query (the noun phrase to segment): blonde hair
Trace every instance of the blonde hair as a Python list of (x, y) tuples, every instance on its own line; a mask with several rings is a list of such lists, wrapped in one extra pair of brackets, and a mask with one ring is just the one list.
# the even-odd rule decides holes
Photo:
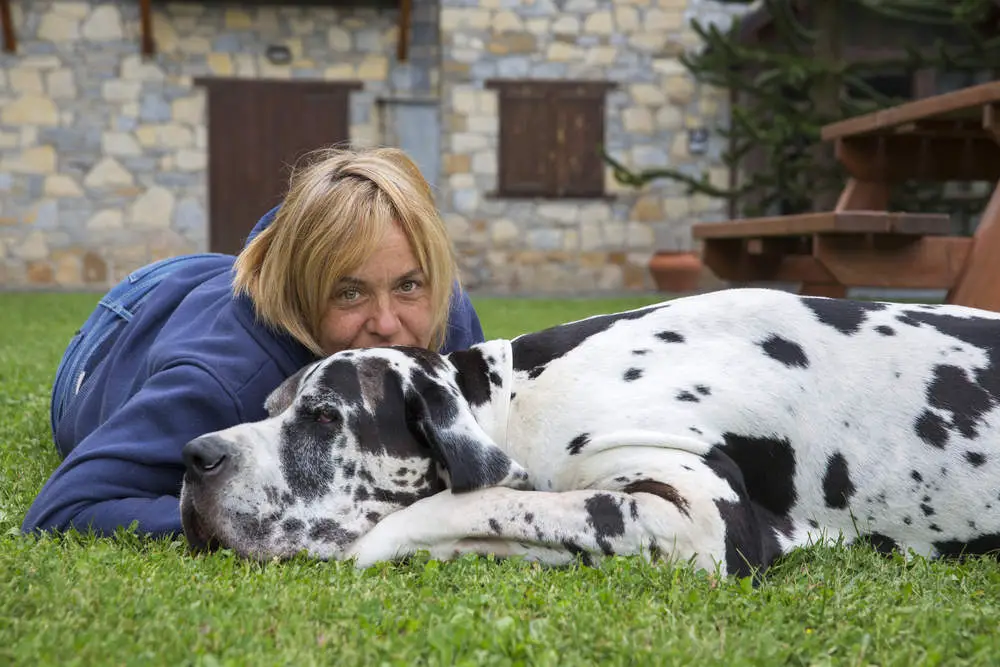
[(458, 279), (454, 249), (434, 203), (432, 191), (416, 165), (403, 151), (393, 148), (344, 149), (332, 148), (311, 153), (307, 164), (293, 170), (288, 192), (270, 225), (249, 242), (235, 260), (234, 293), (249, 295), (259, 319), (269, 326), (285, 331), (318, 356), (325, 356), (319, 343), (320, 325), (335, 285), (365, 262), (391, 227), (397, 224), (407, 238), (427, 282), (432, 313), (431, 349), (438, 349), (444, 342), (452, 288)]

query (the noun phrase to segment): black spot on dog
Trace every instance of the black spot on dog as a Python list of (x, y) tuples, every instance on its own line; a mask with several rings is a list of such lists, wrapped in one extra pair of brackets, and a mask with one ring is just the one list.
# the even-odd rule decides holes
[(354, 498), (355, 502), (363, 502), (367, 500), (371, 497), (367, 487), (359, 485), (355, 491)]
[(354, 541), (358, 537), (357, 533), (345, 529), (337, 522), (331, 519), (325, 518), (318, 520), (311, 525), (309, 533), (309, 538), (313, 541), (327, 543), (335, 543), (339, 545), (344, 545)]
[(654, 335), (660, 340), (667, 343), (681, 343), (685, 342), (684, 336), (676, 332), (670, 331), (662, 331)]
[(928, 527), (931, 531), (939, 533), (943, 532), (941, 528), (937, 525), (937, 524), (933, 523), (928, 526)]
[(527, 513), (524, 515), (524, 519), (527, 524), (532, 524), (534, 520), (534, 516), (533, 513)]
[(912, 523), (912, 518), (906, 515), (903, 519), (903, 523), (906, 525), (911, 525)]
[(808, 524), (811, 528), (816, 529), (820, 528), (818, 522), (812, 519), (810, 519), (809, 521), (808, 519)]
[(869, 546), (879, 553), (885, 555), (890, 555), (894, 552), (899, 550), (898, 543), (892, 538), (877, 532), (861, 535), (855, 540), (854, 544), (863, 544)]
[(896, 315), (896, 320), (901, 323), (908, 326), (915, 327), (920, 327), (920, 322), (906, 314)]
[(629, 368), (624, 374), (624, 381), (633, 381), (638, 379), (642, 376), (643, 372), (640, 368)]
[(716, 450), (729, 459), (738, 467), (746, 484), (746, 490), (751, 500), (776, 515), (787, 516), (797, 497), (794, 481), (796, 466), (795, 453), (787, 438), (746, 436), (733, 433), (724, 433), (724, 444), (715, 446), (706, 457), (706, 462), (717, 474), (718, 456), (711, 456)]
[(930, 516), (935, 514), (935, 510), (929, 505), (926, 502), (922, 502), (919, 507), (925, 516)]
[(686, 402), (700, 402), (700, 399), (694, 394), (688, 391), (684, 390), (677, 394), (676, 400)]
[(631, 494), (643, 492), (655, 495), (675, 505), (682, 514), (690, 518), (690, 506), (688, 500), (679, 494), (674, 486), (655, 480), (649, 479), (641, 479), (633, 482), (624, 487), (624, 491)]
[(636, 349), (632, 350), (632, 355), (642, 356), (647, 354), (651, 351), (647, 349)]
[(1000, 551), (1000, 535), (992, 534), (985, 534), (967, 541), (951, 540), (944, 542), (934, 542), (934, 547), (940, 555), (949, 558), (961, 558), (969, 556), (984, 556), (988, 555), (996, 557)]
[(824, 494), (826, 505), (831, 508), (842, 509), (847, 507), (849, 498), (855, 493), (855, 487), (850, 478), (847, 461), (843, 454), (837, 452), (828, 458), (826, 471), (823, 481)]
[(711, 389), (707, 386), (698, 384), (700, 385), (695, 385), (695, 390), (700, 394), (707, 396), (711, 395)]
[(780, 546), (774, 533), (766, 528), (766, 511), (761, 512), (754, 504), (746, 501), (734, 502), (716, 499), (715, 503), (726, 529), (724, 541), (725, 545), (727, 573), (740, 577), (752, 576), (755, 583), (759, 583), (760, 576), (780, 553)]
[(604, 332), (620, 321), (640, 319), (657, 310), (669, 306), (669, 304), (658, 304), (640, 309), (619, 313), (591, 317), (577, 321), (559, 325), (533, 333), (522, 334), (511, 341), (514, 370), (528, 372), (530, 378), (535, 378), (554, 360), (562, 357), (583, 343), (592, 336)]
[(926, 443), (932, 446), (943, 449), (947, 442), (949, 435), (943, 418), (938, 415), (926, 410), (916, 419), (914, 427), (918, 437)]
[(503, 532), (500, 523), (496, 519), (490, 518), (488, 524), (489, 522), (490, 529), (494, 534), (499, 535)]
[[(455, 381), (466, 401), (473, 406), (480, 406), (490, 402), (492, 393), (491, 382), (497, 386), (502, 383), (495, 370), (491, 369), (480, 349), (474, 347), (469, 349), (454, 351), (448, 356), (449, 360), (456, 369)], [(493, 382), (492, 375), (496, 375), (497, 382)]]
[(774, 333), (760, 344), (766, 355), (790, 368), (795, 367), (807, 368), (810, 365), (808, 359), (802, 347), (798, 344), (775, 334)]
[(589, 443), (589, 433), (583, 433), (573, 438), (567, 447), (567, 450), (571, 456), (579, 454), (583, 447)]
[(911, 472), (911, 478), (915, 481), (919, 483), (923, 481), (923, 477), (922, 476), (918, 471), (914, 470), (912, 471)]
[(981, 386), (971, 380), (963, 369), (949, 365), (938, 365), (933, 368), (933, 378), (927, 388), (928, 403), (932, 406), (952, 414), (951, 427), (958, 430), (965, 438), (974, 438), (978, 436), (977, 425), (991, 408), (993, 402), (988, 392)]
[[(573, 556), (578, 559), (584, 566), (591, 567), (593, 564), (592, 560), (588, 552), (587, 552), (574, 542), (566, 539), (562, 544), (565, 549)], [(542, 535), (539, 531), (539, 538), (541, 539)]]
[(365, 516), (368, 521), (372, 523), (376, 523), (382, 518), (380, 513), (373, 511), (368, 511)]
[(609, 539), (623, 535), (625, 531), (624, 524), (624, 518), (620, 508), (612, 496), (605, 494), (596, 494), (585, 500), (585, 508), (588, 514), (588, 524), (593, 528), (595, 540), (604, 554), (609, 556), (614, 553)]
[(699, 435), (703, 435), (703, 431), (696, 427), (689, 427), (689, 430), (694, 433)]
[(831, 327), (845, 335), (852, 335), (857, 333), (866, 319), (869, 312), (877, 312), (887, 308), (887, 304), (878, 302), (869, 302), (844, 299), (829, 299), (813, 297), (799, 297), (802, 301), (814, 314), (820, 323)]
[(282, 528), (285, 533), (292, 534), (301, 532), (305, 526), (304, 522), (296, 518), (287, 518), (282, 524)]
[(875, 331), (884, 336), (895, 336), (895, 330), (890, 327), (886, 325), (880, 325), (875, 327)]
[(979, 467), (985, 464), (986, 459), (983, 453), (978, 452), (966, 451), (965, 456), (966, 460), (974, 467)]

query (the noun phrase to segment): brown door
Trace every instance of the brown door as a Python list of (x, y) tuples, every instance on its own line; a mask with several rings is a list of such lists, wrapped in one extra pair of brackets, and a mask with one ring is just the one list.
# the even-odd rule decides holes
[(196, 81), (207, 88), (209, 208), (209, 251), (237, 254), (256, 222), (267, 211), (279, 203), (286, 192), (292, 166), (307, 152), (336, 144), (346, 144), (349, 140), (349, 93), (362, 85), (352, 82), (312, 82), (209, 78)]

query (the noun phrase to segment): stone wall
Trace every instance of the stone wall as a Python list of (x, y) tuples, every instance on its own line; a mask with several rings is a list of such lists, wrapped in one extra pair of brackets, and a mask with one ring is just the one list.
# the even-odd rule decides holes
[(499, 291), (589, 292), (646, 289), (653, 287), (646, 264), (654, 249), (683, 250), (691, 248), (690, 227), (693, 222), (718, 220), (723, 214), (722, 202), (702, 196), (687, 196), (679, 185), (664, 180), (637, 191), (616, 184), (608, 168), (605, 181), (611, 200), (523, 200), (488, 198), (483, 194), (496, 189), (498, 128), (496, 91), (484, 89), (484, 81), (491, 78), (543, 78), (609, 80), (620, 85), (607, 95), (606, 143), (610, 153), (632, 169), (667, 165), (700, 174), (707, 167), (714, 182), (727, 184), (729, 172), (721, 166), (722, 138), (713, 132), (705, 155), (691, 155), (688, 150), (688, 128), (715, 128), (726, 118), (725, 93), (697, 85), (676, 58), (686, 49), (698, 48), (700, 41), (689, 25), (692, 17), (727, 25), (736, 11), (706, 0), (552, 0), (441, 0), (443, 155), (442, 195), (450, 228), (462, 251), (466, 283)]
[[(496, 185), (497, 106), (494, 92), (483, 89), (490, 77), (558, 77), (611, 80), (620, 85), (608, 95), (607, 146), (632, 168), (668, 164), (698, 172), (709, 166), (716, 181), (727, 177), (719, 162), (720, 137), (711, 137), (707, 156), (688, 155), (687, 128), (714, 126), (725, 117), (722, 94), (696, 86), (675, 58), (684, 49), (699, 46), (688, 24), (692, 16), (728, 21), (730, 13), (708, 0), (441, 0), (415, 2), (409, 62), (395, 63), (398, 13), (394, 9), (275, 6), (247, 7), (238, 3), (154, 3), (155, 56), (140, 56), (139, 3), (114, 0), (34, 0), (12, 3), (19, 52), (0, 56), (0, 288), (105, 288), (136, 267), (164, 256), (208, 249), (205, 93), (192, 84), (195, 77), (216, 76), (363, 80), (365, 88), (351, 97), (351, 139), (356, 143), (421, 142), (413, 119), (441, 117), (439, 157), (436, 143), (422, 146), (442, 172), (426, 174), (439, 191), (438, 201), (462, 255), (463, 278), (470, 289), (497, 292), (585, 292), (651, 288), (646, 262), (654, 249), (689, 249), (691, 223), (720, 218), (722, 206), (703, 197), (687, 197), (677, 185), (659, 182), (638, 193), (618, 186), (608, 175), (609, 199), (519, 201), (487, 198)], [(376, 103), (387, 98), (414, 100), (423, 107), (393, 127), (393, 106)], [(294, 58), (289, 66), (274, 66), (263, 56), (267, 45), (288, 45)]]
[[(154, 25), (157, 53), (147, 60), (140, 56), (139, 2), (35, 0), (12, 3), (19, 52), (0, 57), (0, 287), (106, 287), (134, 268), (164, 256), (207, 248), (205, 94), (193, 85), (194, 77), (218, 76), (363, 80), (366, 89), (351, 95), (351, 136), (356, 143), (379, 142), (376, 97), (431, 94), (437, 83), (437, 6), (421, 2), (415, 11), (409, 63), (394, 63), (398, 16), (394, 10), (309, 7), (243, 7), (239, 4), (154, 3)], [(284, 43), (294, 56), (289, 66), (274, 66), (263, 56), (267, 44)]]

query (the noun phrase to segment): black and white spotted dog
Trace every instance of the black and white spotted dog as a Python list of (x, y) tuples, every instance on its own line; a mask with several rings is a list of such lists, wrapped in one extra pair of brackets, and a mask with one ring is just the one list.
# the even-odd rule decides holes
[(360, 567), (425, 550), (442, 559), (469, 552), (514, 555), (556, 565), (613, 554), (635, 554), (739, 574), (757, 571), (796, 546), (836, 539), (863, 540), (882, 550), (898, 547), (931, 557), (986, 553), (1000, 545), (1000, 314), (944, 305), (912, 305), (812, 298), (765, 289), (734, 289), (688, 297), (623, 313), (598, 316), (508, 340), (493, 340), (447, 357), (408, 347), (345, 351), (308, 366), (281, 386), (268, 399), (269, 418), (198, 438), (184, 448), (186, 472), (181, 501), (184, 530), (193, 546), (223, 545), (251, 558), (287, 557), (303, 550), (320, 559), (355, 559)]

